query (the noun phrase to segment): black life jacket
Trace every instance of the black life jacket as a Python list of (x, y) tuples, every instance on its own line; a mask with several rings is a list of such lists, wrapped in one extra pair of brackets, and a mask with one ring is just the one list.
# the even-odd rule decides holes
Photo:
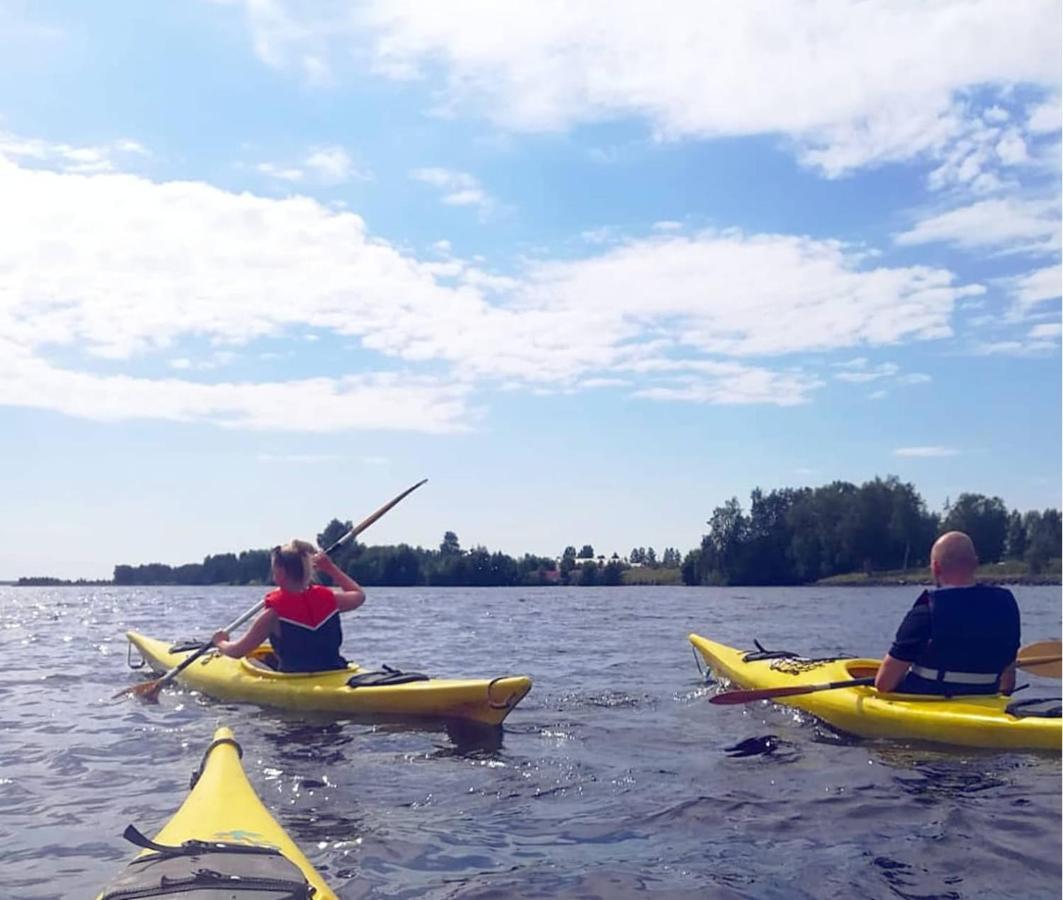
[[(931, 637), (898, 690), (904, 692), (953, 695), (998, 693), (1001, 673), (1015, 660), (1020, 642), (1020, 619), (1017, 604), (1011, 592), (1001, 587), (978, 584), (971, 586), (927, 591), (925, 597), (930, 609)], [(964, 674), (982, 677), (964, 680)]]

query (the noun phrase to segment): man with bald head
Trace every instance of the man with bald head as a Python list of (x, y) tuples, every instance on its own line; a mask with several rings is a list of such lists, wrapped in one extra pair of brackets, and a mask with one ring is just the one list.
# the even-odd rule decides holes
[(942, 695), (1011, 693), (1015, 684), (1015, 661), (1020, 641), (1019, 609), (1011, 592), (1003, 588), (975, 583), (974, 574), (979, 561), (970, 536), (954, 530), (939, 537), (931, 549), (931, 567), (936, 589), (924, 591), (904, 619), (891, 646), (878, 671), (875, 686), (879, 691)]

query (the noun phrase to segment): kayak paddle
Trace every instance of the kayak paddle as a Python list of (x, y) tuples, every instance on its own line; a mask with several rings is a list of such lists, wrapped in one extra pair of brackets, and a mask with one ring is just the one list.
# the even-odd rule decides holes
[[(875, 677), (865, 677), (825, 683), (787, 687), (728, 691), (710, 697), (709, 702), (718, 705), (734, 705), (762, 700), (795, 696), (850, 687), (874, 685)], [(1061, 677), (1061, 663), (1063, 659), (1063, 646), (1060, 641), (1046, 641), (1028, 645), (1020, 649), (1016, 662), (1018, 667), (1035, 674), (1047, 677)]]
[(1063, 643), (1059, 640), (1049, 640), (1028, 645), (1020, 649), (1016, 662), (1018, 667), (1032, 674), (1044, 677), (1057, 678), (1063, 677)]
[(795, 696), (856, 686), (869, 686), (874, 684), (875, 679), (870, 677), (809, 685), (751, 690), (740, 690), (724, 692), (710, 697), (709, 702), (714, 704), (723, 705), (740, 704), (765, 699)]
[[(114, 699), (130, 693), (150, 702), (156, 702), (159, 691), (194, 661), (214, 647), (209, 640), (159, 678), (127, 687), (114, 695)], [(374, 523), (412, 492), (428, 481), (423, 479), (400, 494), (354, 527), (325, 550), (325, 554), (330, 554), (354, 538)], [(231, 632), (256, 615), (262, 607), (262, 600), (257, 603), (223, 629), (227, 632)]]

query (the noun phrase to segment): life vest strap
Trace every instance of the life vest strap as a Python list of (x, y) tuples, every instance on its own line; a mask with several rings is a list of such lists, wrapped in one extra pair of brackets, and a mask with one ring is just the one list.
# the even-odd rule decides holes
[(1000, 678), (999, 674), (991, 673), (975, 673), (952, 671), (944, 671), (937, 669), (933, 669), (917, 665), (913, 665), (910, 670), (912, 674), (928, 680), (953, 684), (973, 684), (982, 685), (995, 683)]

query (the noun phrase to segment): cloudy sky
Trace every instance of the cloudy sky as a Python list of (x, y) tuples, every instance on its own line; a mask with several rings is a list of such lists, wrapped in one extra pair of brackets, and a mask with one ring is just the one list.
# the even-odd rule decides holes
[(934, 509), (964, 490), (1000, 495), (1013, 508), (1060, 504), (1060, 15), (1058, 2), (672, 2), (342, 2), (334, 0), (195, 0), (161, 3), (0, 0), (0, 490), (0, 575), (107, 576), (115, 562), (177, 561), (314, 534), (331, 516), (358, 519), (421, 476), (432, 480), (366, 537), (435, 545), (448, 527), (467, 545), (555, 554), (570, 542), (624, 554), (634, 545), (694, 547), (714, 506), (750, 490), (896, 475), (914, 482)]

